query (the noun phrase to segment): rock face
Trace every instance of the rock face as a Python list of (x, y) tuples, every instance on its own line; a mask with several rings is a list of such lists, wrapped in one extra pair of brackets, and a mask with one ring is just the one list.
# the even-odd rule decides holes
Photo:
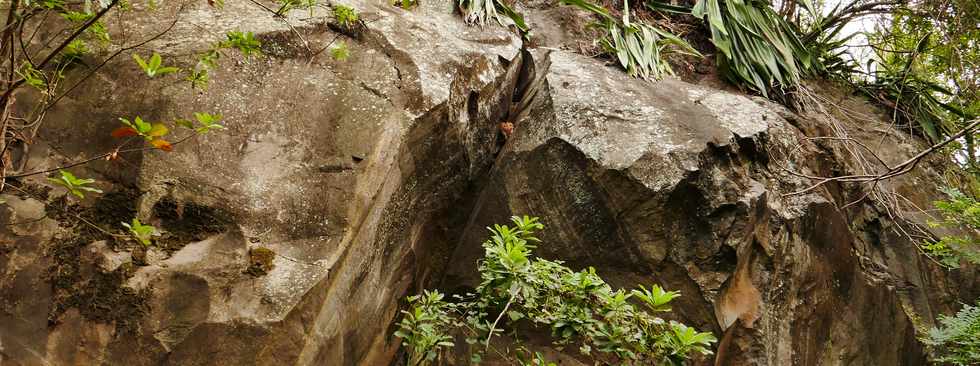
[[(869, 202), (843, 207), (861, 193), (839, 185), (788, 196), (812, 183), (783, 171), (788, 163), (805, 172), (827, 175), (857, 169), (842, 150), (805, 138), (826, 135), (827, 128), (818, 115), (796, 115), (775, 104), (675, 80), (652, 83), (632, 79), (594, 59), (563, 51), (520, 51), (520, 40), (500, 27), (465, 27), (447, 3), (427, 3), (409, 12), (384, 4), (355, 2), (367, 26), (354, 32), (329, 27), (329, 13), (290, 18), (291, 28), (250, 3), (229, 1), (219, 13), (202, 3), (166, 4), (154, 14), (141, 9), (124, 22), (132, 42), (157, 33), (176, 19), (173, 30), (149, 46), (184, 64), (213, 41), (199, 36), (237, 29), (255, 30), (264, 43), (264, 58), (223, 57), (207, 92), (194, 91), (171, 80), (146, 80), (129, 60), (115, 60), (49, 112), (26, 171), (41, 170), (113, 150), (118, 142), (109, 136), (119, 117), (139, 115), (148, 120), (172, 120), (194, 111), (221, 113), (227, 129), (178, 143), (174, 152), (140, 151), (72, 169), (79, 176), (96, 178), (106, 193), (75, 200), (37, 176), (7, 182), (0, 219), (0, 359), (1, 365), (374, 365), (397, 364), (398, 340), (391, 335), (402, 297), (425, 286), (471, 286), (486, 226), (516, 214), (537, 215), (547, 224), (539, 254), (581, 267), (591, 265), (618, 286), (657, 283), (682, 292), (675, 317), (720, 336), (717, 364), (922, 364), (923, 356), (910, 319), (916, 313), (926, 322), (979, 292), (975, 273), (941, 271), (896, 230), (895, 214)], [(924, 208), (935, 194), (937, 163), (885, 184)], [(890, 127), (848, 125), (855, 138), (887, 147), (887, 157), (899, 162), (922, 147), (896, 133), (873, 132)], [(150, 248), (123, 239), (119, 223), (135, 217), (165, 231)], [(341, 63), (314, 52), (338, 37), (349, 44), (353, 57)], [(503, 121), (515, 126), (507, 139), (497, 128)]]
[[(486, 226), (518, 213), (539, 216), (546, 224), (538, 255), (565, 260), (574, 268), (592, 266), (618, 286), (659, 283), (684, 294), (674, 307), (677, 319), (714, 332), (721, 339), (715, 364), (817, 365), (842, 364), (918, 365), (925, 362), (910, 316), (950, 310), (950, 299), (974, 297), (978, 284), (974, 273), (946, 274), (927, 259), (896, 228), (897, 223), (881, 208), (867, 202), (843, 208), (863, 192), (838, 186), (792, 196), (812, 183), (785, 172), (790, 153), (802, 154), (793, 169), (825, 177), (850, 168), (845, 153), (806, 140), (828, 129), (816, 115), (795, 115), (774, 103), (675, 81), (664, 81), (651, 85), (632, 80), (585, 57), (560, 51), (540, 56), (551, 60), (545, 91), (525, 119), (519, 121), (477, 201), (443, 285), (476, 284), (472, 263), (483, 254), (479, 244), (486, 237)], [(881, 147), (893, 166), (923, 147), (902, 142), (899, 134), (868, 133), (887, 124), (847, 127), (855, 138)], [(929, 204), (930, 192), (919, 187), (939, 180), (932, 164), (905, 178), (885, 183), (922, 207)], [(852, 112), (871, 110), (851, 99)]]

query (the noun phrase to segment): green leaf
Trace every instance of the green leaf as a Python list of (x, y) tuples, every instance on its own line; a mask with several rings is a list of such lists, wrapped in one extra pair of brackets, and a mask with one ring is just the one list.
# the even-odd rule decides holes
[(161, 65), (162, 61), (162, 57), (157, 53), (153, 53), (150, 59), (149, 66), (150, 69), (157, 70)]
[(190, 129), (194, 129), (194, 126), (192, 121), (185, 119), (178, 119), (174, 121), (177, 126), (178, 126)]
[(152, 244), (152, 237), (161, 235), (156, 228), (150, 225), (143, 225), (138, 218), (134, 218), (131, 224), (123, 222), (122, 225), (127, 228), (131, 236), (146, 247)]
[(102, 193), (101, 190), (91, 187), (87, 187), (87, 185), (94, 183), (95, 179), (79, 179), (70, 172), (63, 170), (59, 170), (59, 177), (51, 177), (47, 178), (48, 181), (66, 188), (68, 192), (80, 198), (86, 197), (82, 191), (98, 193)]

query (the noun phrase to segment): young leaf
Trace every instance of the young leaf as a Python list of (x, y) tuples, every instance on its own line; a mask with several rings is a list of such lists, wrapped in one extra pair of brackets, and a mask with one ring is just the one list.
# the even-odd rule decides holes
[(126, 126), (127, 127), (120, 127), (116, 129), (111, 132), (111, 136), (115, 138), (120, 138), (132, 136), (137, 136), (139, 133), (134, 128)]
[(153, 53), (148, 63), (137, 54), (133, 54), (133, 58), (144, 72), (151, 78), (171, 73), (178, 72), (180, 69), (176, 67), (162, 67), (162, 57), (157, 53)]
[(196, 120), (202, 125), (195, 130), (200, 134), (204, 134), (208, 132), (213, 129), (224, 129), (225, 127), (217, 123), (221, 120), (222, 116), (221, 114), (215, 114), (203, 113), (195, 112), (194, 115)]
[(160, 139), (154, 139), (149, 142), (152, 146), (160, 150), (168, 152), (172, 151), (173, 147), (172, 146), (168, 141)]
[(190, 82), (193, 88), (202, 90), (206, 89), (209, 81), (208, 69), (202, 69), (190, 71), (186, 79), (186, 80)]
[(194, 129), (194, 126), (192, 121), (185, 119), (180, 118), (182, 119), (179, 119), (175, 120), (175, 124), (178, 126), (190, 129)]
[(46, 178), (51, 182), (64, 187), (72, 194), (80, 198), (84, 198), (84, 194), (83, 191), (98, 193), (102, 193), (101, 190), (91, 187), (86, 186), (96, 181), (93, 179), (79, 179), (69, 172), (64, 170), (59, 170), (60, 177), (56, 178)]
[(151, 225), (144, 225), (135, 217), (130, 224), (123, 222), (122, 225), (127, 228), (132, 237), (145, 246), (151, 245), (152, 236), (160, 236), (160, 234), (156, 228)]
[(164, 124), (160, 123), (153, 123), (151, 130), (146, 134), (150, 137), (160, 137), (168, 134), (169, 130)]

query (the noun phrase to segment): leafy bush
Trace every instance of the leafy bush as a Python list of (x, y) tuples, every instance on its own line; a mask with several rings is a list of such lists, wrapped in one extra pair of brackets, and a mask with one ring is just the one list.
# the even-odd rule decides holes
[(930, 255), (940, 260), (943, 264), (954, 268), (960, 266), (961, 260), (966, 260), (975, 264), (980, 264), (980, 240), (978, 236), (980, 232), (980, 202), (954, 189), (946, 189), (945, 193), (949, 196), (949, 200), (934, 201), (934, 204), (942, 216), (941, 220), (929, 224), (934, 227), (948, 227), (961, 230), (964, 234), (941, 237), (939, 241), (926, 241), (923, 245), (923, 249)]
[(331, 57), (335, 60), (340, 61), (344, 61), (348, 59), (350, 55), (349, 50), (345, 42), (340, 41), (335, 45), (330, 50)]
[(782, 17), (770, 8), (768, 2), (748, 0), (698, 0), (691, 13), (698, 18), (706, 18), (710, 29), (712, 42), (720, 52), (718, 61), (722, 74), (732, 83), (750, 88), (768, 97), (770, 91), (798, 85), (802, 78), (811, 74), (814, 68), (814, 62), (810, 52), (799, 39), (797, 30)]
[(976, 306), (966, 305), (954, 316), (941, 315), (939, 319), (940, 325), (929, 330), (921, 340), (929, 349), (931, 357), (934, 362), (945, 363), (956, 365), (975, 365), (980, 364), (980, 301)]
[[(601, 364), (679, 364), (693, 354), (711, 354), (710, 346), (717, 340), (712, 334), (699, 332), (680, 323), (659, 318), (654, 313), (670, 311), (669, 302), (680, 294), (655, 285), (649, 290), (643, 287), (631, 291), (615, 290), (601, 279), (592, 268), (576, 272), (559, 262), (532, 257), (531, 251), (539, 241), (533, 234), (544, 227), (536, 218), (512, 217), (515, 226), (497, 225), (490, 229), (491, 236), (483, 245), (485, 256), (478, 266), (482, 281), (473, 293), (456, 297), (454, 302), (448, 302), (442, 293), (427, 290), (420, 295), (408, 297), (409, 309), (405, 311), (396, 335), (402, 339), (411, 365), (430, 364), (445, 360), (447, 352), (455, 346), (453, 335), (462, 334), (470, 345), (472, 360), (477, 363), (490, 348), (491, 337), (505, 334), (505, 329), (514, 329), (520, 324), (549, 329), (553, 345), (560, 347), (578, 346), (578, 351)], [(545, 364), (540, 356), (525, 350), (512, 355), (496, 348), (495, 353), (513, 361), (532, 360), (534, 364)]]
[(614, 57), (630, 76), (639, 77), (646, 79), (660, 79), (664, 76), (674, 74), (663, 54), (671, 51), (700, 56), (698, 52), (685, 41), (665, 30), (640, 22), (631, 21), (628, 1), (624, 0), (623, 16), (620, 20), (612, 16), (608, 10), (587, 0), (561, 0), (562, 4), (575, 6), (592, 13), (600, 18), (596, 26), (604, 31), (604, 36), (599, 41), (606, 53)]

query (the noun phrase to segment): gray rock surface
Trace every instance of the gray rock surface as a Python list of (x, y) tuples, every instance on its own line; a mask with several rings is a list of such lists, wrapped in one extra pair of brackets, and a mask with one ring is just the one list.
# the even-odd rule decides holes
[[(481, 255), (487, 225), (507, 221), (511, 215), (537, 215), (546, 225), (537, 254), (566, 261), (574, 268), (593, 266), (614, 285), (659, 284), (682, 293), (673, 309), (676, 319), (714, 332), (721, 339), (714, 364), (819, 365), (843, 364), (914, 365), (926, 363), (914, 332), (913, 317), (948, 311), (976, 297), (979, 284), (974, 270), (946, 272), (926, 258), (899, 229), (891, 213), (871, 201), (845, 207), (864, 193), (857, 187), (835, 185), (792, 196), (812, 183), (784, 170), (790, 163), (805, 174), (828, 176), (857, 168), (838, 147), (816, 144), (806, 137), (828, 135), (826, 121), (814, 112), (798, 116), (771, 102), (671, 80), (650, 84), (633, 80), (588, 58), (564, 51), (537, 54), (539, 60), (550, 60), (546, 88), (505, 146), (478, 197), (442, 285), (449, 288), (479, 283), (472, 265)], [(925, 147), (890, 130), (885, 122), (846, 126), (853, 138), (877, 149), (894, 165)], [(940, 181), (941, 162), (931, 161), (906, 177), (883, 183), (884, 190), (897, 190), (920, 207), (927, 207), (936, 193), (934, 183)], [(854, 98), (844, 97), (849, 111), (873, 113), (874, 109)]]
[[(252, 30), (263, 40), (265, 56), (247, 59), (231, 52), (221, 59), (208, 90), (199, 92), (166, 78), (147, 81), (127, 56), (114, 60), (50, 112), (26, 170), (40, 170), (114, 149), (119, 142), (108, 136), (120, 116), (167, 122), (195, 111), (222, 113), (227, 129), (176, 144), (174, 152), (140, 151), (73, 169), (79, 176), (95, 178), (106, 193), (76, 200), (38, 176), (7, 183), (0, 212), (0, 308), (0, 365), (397, 365), (398, 340), (391, 335), (403, 296), (436, 284), (448, 289), (471, 285), (485, 227), (515, 214), (538, 215), (547, 226), (540, 254), (578, 267), (593, 265), (616, 285), (659, 283), (683, 293), (675, 317), (722, 337), (719, 364), (919, 364), (923, 358), (909, 319), (914, 312), (927, 320), (979, 292), (975, 273), (942, 271), (919, 255), (912, 244), (891, 230), (896, 222), (872, 203), (839, 208), (857, 193), (838, 186), (798, 196), (783, 196), (810, 183), (779, 169), (788, 154), (799, 147), (804, 170), (825, 174), (854, 168), (842, 152), (804, 139), (826, 133), (818, 117), (793, 114), (772, 103), (674, 80), (651, 83), (633, 79), (599, 61), (565, 51), (520, 52), (520, 40), (500, 27), (467, 27), (453, 14), (451, 2), (426, 2), (410, 12), (378, 2), (352, 1), (367, 25), (358, 32), (337, 33), (326, 10), (289, 15), (293, 29), (247, 1), (228, 1), (222, 11), (210, 9), (202, 2), (166, 3), (153, 12), (138, 7), (119, 25), (128, 31), (118, 44), (129, 44), (157, 33), (176, 18), (172, 32), (145, 46), (184, 66), (228, 29)], [(935, 195), (935, 163), (890, 184), (923, 206)], [(150, 248), (103, 232), (124, 234), (119, 223), (137, 217), (164, 230)], [(886, 136), (888, 155), (898, 161), (922, 147), (895, 134)], [(343, 62), (310, 53), (339, 38), (350, 46), (352, 57)], [(515, 122), (515, 133), (507, 140), (497, 130), (501, 121)], [(879, 135), (850, 125), (859, 138), (878, 141)], [(549, 34), (552, 43), (574, 38), (567, 35)]]

